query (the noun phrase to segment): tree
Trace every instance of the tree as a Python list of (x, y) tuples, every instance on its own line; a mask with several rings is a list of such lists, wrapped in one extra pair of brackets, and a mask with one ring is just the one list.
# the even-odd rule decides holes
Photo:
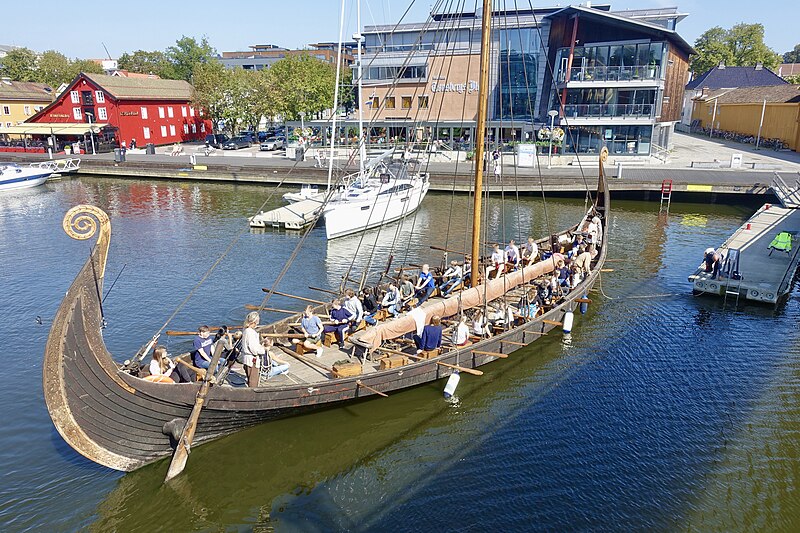
[(800, 44), (797, 44), (792, 50), (783, 54), (783, 63), (800, 63)]
[(6, 56), (0, 59), (0, 76), (4, 77), (8, 77), (15, 81), (35, 81), (35, 74), (37, 57), (35, 52), (27, 48), (15, 48), (8, 52)]
[(37, 62), (36, 81), (46, 84), (53, 88), (57, 88), (62, 83), (70, 82), (73, 77), (70, 61), (66, 56), (59, 52), (54, 50), (49, 50), (42, 53)]
[(212, 62), (197, 65), (194, 71), (193, 83), (194, 89), (193, 100), (194, 106), (202, 111), (203, 116), (210, 119), (215, 130), (221, 120), (225, 119), (226, 109), (231, 103), (228, 85), (228, 76), (222, 64), (218, 62)]
[(170, 79), (174, 78), (175, 74), (173, 66), (170, 60), (164, 52), (160, 51), (151, 51), (137, 50), (130, 54), (126, 53), (122, 54), (118, 61), (118, 67), (123, 70), (127, 70), (131, 72), (156, 75), (162, 78)]
[(692, 69), (697, 75), (723, 63), (727, 66), (754, 66), (758, 63), (762, 63), (766, 67), (774, 69), (780, 62), (781, 57), (764, 43), (764, 28), (762, 24), (750, 24), (740, 23), (727, 30), (719, 26), (713, 27), (702, 34), (695, 42), (695, 48), (698, 55), (692, 57), (691, 63)]
[(65, 81), (69, 81), (78, 76), (82, 72), (88, 73), (103, 74), (104, 70), (101, 65), (94, 61), (82, 59), (76, 59), (69, 64), (69, 76)]
[(791, 84), (796, 84), (794, 85), (800, 84), (800, 74), (797, 75), (784, 77), (784, 79)]
[(216, 57), (216, 50), (210, 46), (206, 37), (203, 37), (199, 43), (194, 37), (181, 36), (183, 37), (176, 41), (176, 45), (169, 47), (166, 51), (166, 55), (172, 64), (174, 71), (174, 79), (183, 79), (187, 81), (191, 81), (193, 73), (197, 66), (211, 62)]
[(285, 120), (299, 120), (301, 111), (310, 116), (318, 114), (324, 110), (332, 107), (333, 96), (335, 87), (335, 67), (321, 61), (307, 54), (290, 55), (273, 64), (268, 71), (276, 97), (275, 102), (275, 110), (283, 116)]

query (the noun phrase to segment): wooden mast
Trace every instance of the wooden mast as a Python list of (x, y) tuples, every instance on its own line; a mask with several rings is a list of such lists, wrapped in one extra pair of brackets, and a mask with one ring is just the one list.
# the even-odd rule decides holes
[(489, 81), (491, 13), (492, 0), (483, 0), (481, 48), (478, 113), (475, 140), (475, 160), (476, 167), (474, 197), (471, 260), (471, 273), (470, 280), (471, 286), (476, 286), (480, 281), (479, 261), (480, 257), (480, 224), (482, 203), (482, 186), (485, 157), (484, 152), (486, 121), (488, 103)]

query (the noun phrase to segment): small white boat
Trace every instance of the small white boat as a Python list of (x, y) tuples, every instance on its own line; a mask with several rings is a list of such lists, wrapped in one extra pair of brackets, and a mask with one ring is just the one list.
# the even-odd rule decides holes
[(312, 199), (320, 201), (324, 200), (324, 193), (321, 193), (316, 185), (303, 185), (299, 193), (297, 192), (290, 192), (286, 193), (282, 196), (284, 200), (290, 203), (296, 203), (305, 200)]
[(340, 193), (325, 205), (323, 213), (327, 238), (331, 239), (373, 228), (398, 220), (410, 214), (418, 208), (428, 191), (430, 185), (427, 173), (413, 171), (411, 162), (404, 160), (393, 160), (388, 156), (392, 153), (391, 149), (381, 157), (370, 162), (364, 173), (357, 174), (355, 179)]
[(78, 170), (80, 165), (80, 159), (74, 158), (69, 159), (65, 159), (33, 163), (26, 167), (13, 163), (0, 163), (0, 191), (30, 188), (44, 184), (48, 178), (74, 172)]
[(41, 185), (53, 174), (53, 170), (49, 168), (35, 167), (22, 167), (18, 165), (9, 163), (0, 163), (0, 190), (11, 190), (29, 188)]

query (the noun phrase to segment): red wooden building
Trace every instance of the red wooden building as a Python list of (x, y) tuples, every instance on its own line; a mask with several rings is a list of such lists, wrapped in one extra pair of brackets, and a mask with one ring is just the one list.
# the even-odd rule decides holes
[(129, 148), (133, 139), (139, 148), (148, 143), (163, 145), (204, 139), (205, 135), (212, 132), (211, 121), (200, 117), (200, 112), (191, 105), (193, 87), (187, 81), (146, 78), (132, 78), (94, 74), (81, 73), (53, 102), (26, 122), (41, 124), (90, 123), (98, 125), (93, 130), (101, 132), (95, 140), (106, 149), (117, 147), (124, 140)]

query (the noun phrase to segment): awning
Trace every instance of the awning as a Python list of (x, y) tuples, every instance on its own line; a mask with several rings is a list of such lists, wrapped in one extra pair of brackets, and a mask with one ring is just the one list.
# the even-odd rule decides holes
[[(25, 123), (14, 126), (6, 127), (0, 129), (0, 134), (17, 134), (32, 135), (36, 134), (45, 135), (81, 135), (89, 133), (90, 125), (87, 123)], [(108, 123), (92, 123), (91, 128), (92, 133), (98, 133)]]

